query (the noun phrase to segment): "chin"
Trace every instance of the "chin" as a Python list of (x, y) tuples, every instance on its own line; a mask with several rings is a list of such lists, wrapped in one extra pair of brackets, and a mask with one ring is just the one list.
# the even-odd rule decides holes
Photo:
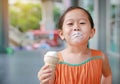
[(82, 45), (82, 42), (78, 41), (72, 41), (71, 44), (74, 45)]
[(81, 43), (83, 41), (81, 40), (75, 39), (70, 41), (73, 43)]

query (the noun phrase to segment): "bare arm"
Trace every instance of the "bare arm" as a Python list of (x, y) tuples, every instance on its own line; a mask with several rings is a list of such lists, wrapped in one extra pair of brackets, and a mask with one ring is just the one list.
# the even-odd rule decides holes
[(112, 75), (107, 77), (102, 76), (101, 84), (112, 84)]
[(103, 73), (102, 77), (101, 84), (112, 84), (112, 74), (110, 66), (108, 60), (108, 58), (105, 54), (103, 57), (103, 62), (102, 73)]

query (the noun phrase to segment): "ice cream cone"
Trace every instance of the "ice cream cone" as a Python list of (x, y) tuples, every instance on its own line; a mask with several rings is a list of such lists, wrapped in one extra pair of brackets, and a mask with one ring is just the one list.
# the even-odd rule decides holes
[(57, 64), (59, 60), (57, 56), (57, 52), (53, 51), (49, 51), (45, 54), (44, 59), (45, 65), (50, 65), (51, 68), (54, 69), (56, 68), (56, 64)]

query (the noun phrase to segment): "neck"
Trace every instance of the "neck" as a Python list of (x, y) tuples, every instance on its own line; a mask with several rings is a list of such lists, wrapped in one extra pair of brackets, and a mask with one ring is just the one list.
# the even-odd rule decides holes
[(73, 46), (69, 45), (71, 46), (68, 45), (66, 49), (69, 53), (79, 54), (83, 54), (87, 52), (89, 49), (87, 46), (88, 45), (81, 45)]

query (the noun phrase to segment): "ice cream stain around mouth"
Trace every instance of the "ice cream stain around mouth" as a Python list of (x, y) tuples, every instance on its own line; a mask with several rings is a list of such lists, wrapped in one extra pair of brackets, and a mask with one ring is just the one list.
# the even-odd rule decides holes
[(70, 36), (71, 36), (71, 40), (73, 41), (77, 41), (77, 42), (81, 41), (83, 37), (83, 33), (81, 32), (72, 32)]

